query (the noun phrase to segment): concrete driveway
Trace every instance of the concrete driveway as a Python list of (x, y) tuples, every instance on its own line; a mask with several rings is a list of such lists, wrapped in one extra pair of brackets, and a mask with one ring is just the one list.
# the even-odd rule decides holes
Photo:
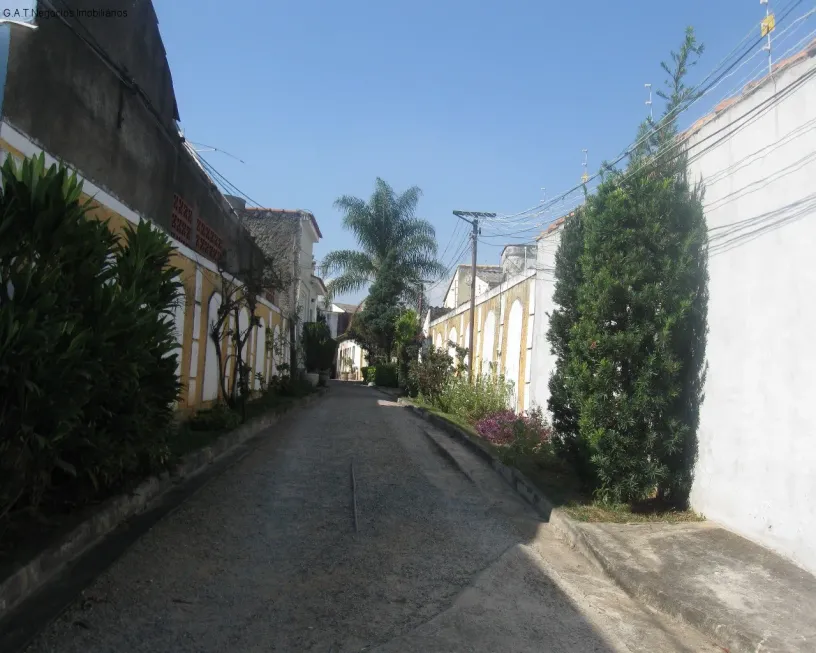
[[(261, 436), (252, 452), (207, 485), (143, 536), (78, 598), (72, 607), (46, 629), (28, 650), (32, 652), (120, 653), (282, 651), (348, 652), (537, 651), (716, 651), (696, 633), (640, 608), (560, 540), (489, 468), (375, 389), (335, 382), (328, 396)], [(351, 462), (356, 476), (358, 531), (355, 527), (351, 484)]]

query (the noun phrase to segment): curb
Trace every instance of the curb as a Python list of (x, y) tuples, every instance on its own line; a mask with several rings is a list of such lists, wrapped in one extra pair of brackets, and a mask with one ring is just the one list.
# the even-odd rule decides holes
[(395, 401), (400, 401), (401, 397), (401, 393), (398, 389), (393, 389), (393, 392), (389, 389), (379, 386), (369, 386), (373, 389), (377, 391)]
[(400, 398), (398, 402), (460, 443), (483, 459), (504, 478), (507, 483), (550, 524), (570, 547), (577, 550), (591, 563), (609, 577), (631, 597), (642, 604), (656, 609), (672, 618), (679, 619), (713, 639), (731, 653), (754, 653), (760, 649), (763, 641), (761, 634), (746, 633), (719, 622), (689, 603), (676, 600), (665, 593), (656, 589), (645, 579), (635, 579), (622, 572), (578, 526), (579, 522), (571, 518), (562, 510), (554, 507), (551, 501), (538, 490), (534, 484), (519, 471), (502, 463), (485, 444), (477, 441), (458, 426), (414, 404), (408, 399)]
[(106, 500), (86, 519), (47, 548), (37, 554), (25, 564), (0, 581), (0, 620), (24, 601), (51, 581), (67, 566), (100, 542), (103, 538), (129, 519), (147, 510), (167, 492), (199, 474), (215, 462), (277, 422), (285, 415), (308, 405), (326, 394), (326, 390), (318, 391), (281, 413), (261, 416), (222, 436), (209, 446), (187, 454), (175, 468), (144, 480), (129, 494), (117, 495)]
[(538, 490), (534, 484), (522, 473), (513, 467), (506, 465), (500, 461), (487, 445), (476, 440), (462, 429), (454, 424), (416, 405), (403, 397), (397, 401), (419, 416), (455, 439), (481, 458), (503, 477), (505, 481), (548, 521), (552, 521), (552, 515), (557, 514), (564, 519), (570, 520), (553, 506), (552, 502)]

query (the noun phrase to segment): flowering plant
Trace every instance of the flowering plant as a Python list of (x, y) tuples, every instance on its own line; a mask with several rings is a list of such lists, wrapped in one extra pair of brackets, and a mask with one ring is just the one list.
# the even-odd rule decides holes
[(540, 408), (535, 407), (525, 415), (520, 415), (511, 410), (505, 410), (493, 413), (477, 422), (475, 426), (477, 433), (493, 444), (504, 447), (513, 457), (524, 455), (538, 455), (549, 451), (552, 432)]

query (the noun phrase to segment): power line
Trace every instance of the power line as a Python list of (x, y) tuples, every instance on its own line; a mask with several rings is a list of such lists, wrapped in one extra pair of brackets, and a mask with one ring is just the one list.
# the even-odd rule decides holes
[[(746, 35), (694, 89), (690, 101), (681, 104), (661, 119), (655, 128), (629, 146), (614, 160), (604, 167), (611, 169), (637, 149), (641, 144), (672, 124), (673, 118), (691, 107), (711, 90), (757, 46), (766, 38), (762, 36), (753, 42), (746, 50), (712, 81), (708, 83), (725, 62), (729, 61), (741, 48), (744, 43), (754, 34), (756, 28), (752, 27)], [(586, 183), (581, 183), (556, 196), (545, 206), (538, 205), (504, 218), (514, 218), (526, 215), (538, 210), (550, 208), (559, 200), (563, 199), (583, 187)], [(804, 0), (793, 0), (786, 8), (777, 23), (781, 23), (797, 7), (801, 4)], [(601, 177), (604, 171), (599, 171), (585, 181), (590, 182)], [(708, 84), (704, 89), (700, 90), (705, 84)]]
[(453, 231), (450, 238), (447, 243), (442, 253), (439, 257), (440, 260), (444, 259), (445, 255), (447, 252), (450, 246), (453, 242), (459, 229), (462, 224), (460, 221), (456, 221)]

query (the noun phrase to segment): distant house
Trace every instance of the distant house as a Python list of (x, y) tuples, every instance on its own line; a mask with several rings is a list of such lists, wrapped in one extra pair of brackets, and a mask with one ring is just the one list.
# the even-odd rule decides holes
[(247, 208), (245, 200), (230, 195), (226, 197), (260, 248), (290, 280), (287, 288), (279, 294), (278, 302), (286, 317), (296, 315), (288, 338), (290, 342), (296, 344), (300, 337), (299, 329), (294, 324), (316, 321), (319, 298), (328, 294), (321, 278), (315, 274), (316, 265), (313, 254), (313, 248), (323, 235), (312, 212), (299, 209)]
[(333, 338), (343, 335), (347, 330), (351, 322), (352, 317), (359, 309), (361, 305), (335, 302), (326, 305), (324, 297), (318, 308), (325, 317)]
[[(445, 292), (443, 303), (444, 308), (454, 309), (471, 299), (471, 265), (458, 265), (451, 279)], [(480, 295), (501, 283), (504, 275), (501, 265), (478, 265), (476, 272), (476, 296)]]

